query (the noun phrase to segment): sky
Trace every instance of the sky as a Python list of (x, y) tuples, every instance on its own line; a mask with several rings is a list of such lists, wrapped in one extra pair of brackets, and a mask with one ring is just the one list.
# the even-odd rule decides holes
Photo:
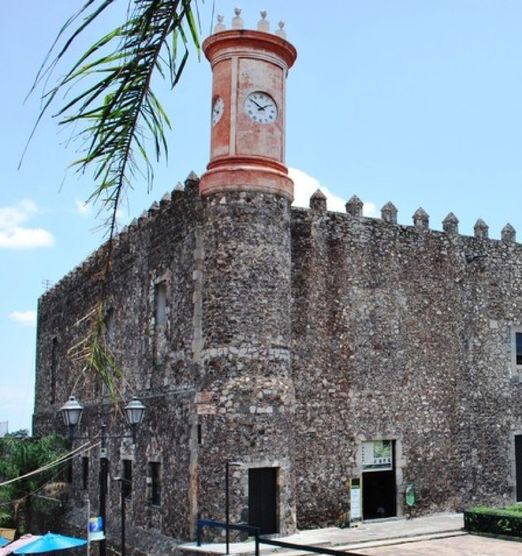
[[(354, 193), (365, 202), (365, 215), (379, 217), (381, 207), (391, 200), (398, 209), (398, 223), (411, 226), (413, 212), (421, 206), (430, 216), (430, 227), (440, 231), (442, 221), (451, 210), (460, 219), (460, 233), (472, 236), (474, 222), (481, 217), (490, 227), (490, 238), (499, 239), (502, 227), (509, 222), (522, 233), (522, 1), (518, 0), (332, 0), (322, 3), (300, 0), (207, 0), (199, 2), (201, 36), (208, 36), (212, 15), (223, 14), (228, 26), (238, 4), (247, 28), (255, 28), (261, 9), (266, 9), (273, 29), (283, 19), (289, 40), (297, 48), (298, 58), (287, 81), (287, 164), (296, 184), (296, 204), (306, 207), (310, 195), (319, 187), (327, 194), (329, 210), (343, 211), (343, 205)], [(92, 252), (105, 239), (96, 207), (84, 205), (92, 188), (92, 176), (79, 176), (67, 168), (77, 156), (69, 135), (50, 115), (43, 120), (18, 171), (18, 163), (40, 108), (40, 88), (24, 102), (39, 67), (63, 22), (82, 4), (82, 0), (19, 0), (3, 3), (0, 24), (0, 181), (0, 422), (9, 421), (9, 431), (30, 427), (33, 407), (37, 301), (48, 286), (56, 282)], [(158, 83), (158, 91), (174, 125), (169, 135), (169, 161), (156, 166), (154, 188), (148, 193), (145, 182), (136, 182), (119, 216), (123, 226), (193, 171), (203, 174), (209, 157), (211, 74), (207, 60), (192, 52), (182, 80), (174, 92)], [(120, 23), (117, 9), (79, 45), (68, 60), (69, 64), (101, 33)]]

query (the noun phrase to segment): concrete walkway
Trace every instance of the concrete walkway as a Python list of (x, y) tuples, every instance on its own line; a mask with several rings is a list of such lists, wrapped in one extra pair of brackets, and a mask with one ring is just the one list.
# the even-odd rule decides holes
[[(279, 539), (287, 542), (305, 545), (321, 546), (344, 551), (354, 551), (358, 549), (384, 546), (406, 542), (421, 541), (465, 535), (462, 530), (463, 524), (462, 514), (446, 513), (410, 519), (398, 519), (378, 520), (362, 523), (357, 526), (343, 529), (334, 527), (323, 529), (307, 530)], [(204, 544), (200, 548), (191, 543), (179, 547), (187, 554), (204, 555), (225, 554), (225, 543)], [(254, 552), (254, 542), (245, 542), (243, 543), (230, 543), (230, 554), (245, 556), (251, 556)], [(292, 551), (280, 549), (266, 545), (261, 545), (261, 554), (277, 553), (286, 556), (294, 556), (307, 553), (300, 551)]]
[(357, 554), (367, 556), (520, 556), (522, 552), (522, 544), (514, 540), (507, 540), (466, 534), (444, 538), (437, 538), (429, 540), (407, 541), (403, 542), (397, 541), (397, 544), (370, 548), (364, 548), (357, 550)]

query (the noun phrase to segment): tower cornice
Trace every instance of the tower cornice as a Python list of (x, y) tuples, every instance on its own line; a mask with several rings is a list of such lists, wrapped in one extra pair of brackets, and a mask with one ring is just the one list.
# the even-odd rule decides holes
[(263, 51), (274, 56), (273, 60), (280, 60), (284, 62), (287, 70), (293, 65), (297, 57), (297, 52), (294, 46), (286, 40), (274, 34), (252, 30), (240, 29), (242, 30), (232, 30), (222, 31), (209, 36), (203, 43), (202, 47), (206, 57), (213, 64), (218, 60), (224, 56), (251, 56), (253, 52), (262, 53)]

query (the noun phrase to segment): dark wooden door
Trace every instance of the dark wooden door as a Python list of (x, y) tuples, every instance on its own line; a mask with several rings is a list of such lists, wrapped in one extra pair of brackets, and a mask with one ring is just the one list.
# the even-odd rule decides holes
[(277, 505), (277, 468), (254, 468), (249, 470), (249, 525), (259, 527), (261, 534), (270, 534), (278, 532)]
[(522, 502), (522, 435), (515, 435), (515, 457), (516, 479), (516, 502)]

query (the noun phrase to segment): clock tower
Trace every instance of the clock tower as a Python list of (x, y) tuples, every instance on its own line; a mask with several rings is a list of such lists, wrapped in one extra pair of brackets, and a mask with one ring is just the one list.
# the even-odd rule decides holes
[(221, 16), (214, 33), (203, 42), (203, 49), (212, 66), (213, 78), (211, 106), (211, 146), (210, 161), (200, 183), (203, 224), (200, 229), (199, 267), (202, 280), (200, 293), (194, 292), (196, 321), (201, 323), (194, 351), (202, 376), (200, 397), (212, 401), (197, 418), (204, 439), (198, 447), (198, 462), (201, 480), (198, 512), (224, 520), (225, 501), (221, 498), (224, 468), (235, 462), (231, 475), (230, 522), (247, 521), (265, 533), (293, 532), (296, 524), (293, 460), (293, 425), (295, 398), (291, 366), (291, 319), (290, 292), (291, 280), (290, 205), (293, 198), (293, 185), (284, 162), (285, 140), (285, 83), (288, 70), (296, 60), (296, 50), (285, 38), (281, 22), (277, 33), (271, 33), (263, 11), (257, 30), (245, 30), (238, 9), (230, 30), (225, 29)]
[(243, 29), (238, 8), (231, 30), (226, 30), (221, 20), (216, 27), (216, 32), (204, 41), (203, 49), (212, 66), (213, 78), (211, 120), (212, 129), (210, 162), (200, 184), (200, 191), (203, 196), (218, 191), (263, 191), (278, 194), (293, 200), (293, 185), (284, 162), (285, 156), (285, 86), (287, 73), (297, 56), (295, 48), (285, 40), (282, 24), (276, 34), (269, 33), (266, 12), (262, 12), (262, 18), (256, 31)]

